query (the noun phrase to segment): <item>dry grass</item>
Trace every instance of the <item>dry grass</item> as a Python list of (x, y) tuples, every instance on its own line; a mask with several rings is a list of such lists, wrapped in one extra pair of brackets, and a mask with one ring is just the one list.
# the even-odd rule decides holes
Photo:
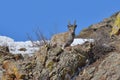
[(32, 35), (31, 37), (28, 33), (27, 36), (27, 38), (32, 42), (33, 46), (39, 46), (37, 47), (48, 44), (47, 39), (40, 30), (39, 28), (35, 31), (36, 39), (37, 37), (37, 42), (33, 40)]
[(114, 47), (108, 44), (112, 41), (111, 40), (110, 37), (108, 33), (104, 31), (101, 31), (97, 33), (96, 36), (93, 37), (94, 41), (92, 44), (91, 49), (89, 55), (90, 53), (90, 58), (94, 61), (95, 61), (100, 58), (112, 51), (114, 50)]

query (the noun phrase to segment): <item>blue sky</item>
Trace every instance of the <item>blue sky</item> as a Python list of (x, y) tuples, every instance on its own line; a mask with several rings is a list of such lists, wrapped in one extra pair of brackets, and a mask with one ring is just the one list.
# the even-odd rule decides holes
[(67, 31), (67, 27), (68, 21), (72, 21), (70, 22), (73, 23), (75, 19), (77, 22), (77, 27), (76, 34), (77, 34), (83, 29), (87, 27), (92, 24), (99, 22), (105, 18), (109, 17), (110, 16), (114, 13), (118, 11), (120, 11), (120, 0), (0, 0), (0, 35), (8, 36), (16, 40), (17, 41), (22, 41), (27, 40), (27, 34), (31, 35), (34, 39), (35, 35), (35, 33), (34, 33), (38, 28), (39, 26), (40, 31), (49, 39), (52, 34), (57, 33)]

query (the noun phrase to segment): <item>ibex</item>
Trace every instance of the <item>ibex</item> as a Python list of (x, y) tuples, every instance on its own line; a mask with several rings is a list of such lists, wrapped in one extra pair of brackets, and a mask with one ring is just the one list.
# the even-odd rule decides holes
[(70, 31), (63, 33), (57, 34), (52, 37), (51, 42), (52, 46), (56, 46), (54, 45), (58, 46), (61, 46), (62, 48), (63, 49), (68, 46), (70, 46), (74, 39), (75, 35), (75, 30), (77, 26), (76, 24), (76, 20), (72, 26), (69, 21), (68, 26), (68, 30)]

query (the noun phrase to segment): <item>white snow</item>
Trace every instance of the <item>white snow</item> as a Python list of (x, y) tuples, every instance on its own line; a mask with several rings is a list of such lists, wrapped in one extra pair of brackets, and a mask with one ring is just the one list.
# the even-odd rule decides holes
[[(21, 41), (16, 41), (18, 42), (14, 41), (14, 39), (4, 36), (0, 36), (0, 46), (8, 46), (11, 53), (16, 54), (23, 54), (21, 55), (27, 54), (31, 55), (35, 52), (39, 50), (39, 46), (35, 45), (38, 44), (43, 43), (43, 41), (39, 42), (41, 41), (34, 41), (35, 44), (33, 45), (34, 44), (30, 41), (23, 41), (25, 42)], [(87, 41), (91, 42), (94, 40), (92, 39), (86, 39), (76, 38), (75, 40), (74, 38), (73, 44), (72, 42), (71, 46), (75, 46), (76, 45), (85, 43)], [(22, 49), (20, 48), (24, 48), (27, 50), (25, 51), (21, 51), (18, 49)]]
[(8, 37), (4, 36), (0, 36), (0, 46), (7, 46), (12, 43), (14, 42), (14, 40)]
[[(33, 46), (32, 42), (30, 41), (24, 41), (26, 42), (20, 41), (18, 42), (14, 41), (14, 39), (4, 36), (0, 36), (0, 46), (8, 46), (11, 53), (16, 54), (20, 54), (24, 55), (25, 54), (29, 54), (30, 55), (39, 50), (39, 47), (37, 46)], [(20, 48), (24, 48), (27, 50), (25, 51), (21, 51), (18, 49), (22, 49)], [(36, 43), (38, 42), (37, 40)]]
[(93, 42), (95, 40), (91, 39), (85, 39), (79, 38), (75, 38), (72, 44), (71, 45), (71, 46), (75, 46), (76, 45), (85, 43), (86, 41)]
[[(39, 50), (39, 47), (37, 47), (33, 46), (32, 42), (30, 41), (27, 41), (23, 42), (15, 42), (11, 45), (9, 45), (10, 52), (14, 54), (19, 54), (17, 53), (26, 54), (31, 54)], [(21, 51), (18, 49), (22, 49), (20, 48), (25, 48), (27, 50), (25, 51)]]

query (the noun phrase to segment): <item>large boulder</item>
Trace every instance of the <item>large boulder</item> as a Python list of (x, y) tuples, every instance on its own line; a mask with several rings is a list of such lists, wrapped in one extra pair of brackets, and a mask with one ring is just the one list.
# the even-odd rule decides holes
[(3, 62), (3, 69), (5, 69), (5, 72), (3, 73), (2, 80), (9, 80), (7, 79), (12, 80), (18, 79), (16, 80), (22, 79), (26, 78), (25, 77), (24, 71), (23, 73), (21, 69), (20, 71), (20, 67), (16, 62), (12, 63), (14, 62), (7, 60)]

